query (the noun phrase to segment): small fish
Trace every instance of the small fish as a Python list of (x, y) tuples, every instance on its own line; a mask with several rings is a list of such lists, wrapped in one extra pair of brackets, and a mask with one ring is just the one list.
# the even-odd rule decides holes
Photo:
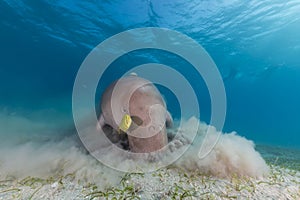
[(121, 131), (126, 132), (128, 130), (132, 123), (132, 121), (131, 117), (127, 114), (126, 113), (123, 117), (119, 126), (119, 131), (117, 132), (121, 133)]

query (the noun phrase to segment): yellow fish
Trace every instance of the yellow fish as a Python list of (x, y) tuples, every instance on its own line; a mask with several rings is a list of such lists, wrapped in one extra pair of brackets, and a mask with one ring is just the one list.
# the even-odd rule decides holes
[(132, 121), (131, 117), (127, 114), (126, 113), (123, 117), (119, 126), (119, 133), (121, 133), (121, 131), (126, 132), (128, 130), (132, 123)]

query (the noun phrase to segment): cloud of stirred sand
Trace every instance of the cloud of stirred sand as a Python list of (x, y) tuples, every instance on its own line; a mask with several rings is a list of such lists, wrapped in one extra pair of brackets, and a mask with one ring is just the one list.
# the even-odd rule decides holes
[[(12, 176), (18, 178), (23, 178), (29, 176), (35, 176), (45, 178), (52, 176), (64, 176), (68, 174), (74, 174), (76, 179), (95, 183), (104, 186), (117, 183), (122, 175), (122, 173), (105, 166), (88, 154), (75, 134), (59, 138), (50, 136), (57, 135), (54, 131), (59, 131), (50, 126), (46, 123), (38, 123), (30, 119), (18, 116), (9, 116), (6, 114), (0, 114), (0, 180)], [(234, 174), (256, 177), (262, 176), (268, 173), (268, 167), (259, 153), (255, 151), (253, 142), (239, 136), (235, 132), (227, 134), (222, 133), (217, 144), (207, 157), (199, 160), (198, 153), (201, 145), (208, 125), (201, 123), (195, 118), (184, 121), (177, 135), (173, 135), (170, 147), (165, 155), (171, 157), (176, 155), (181, 149), (187, 145), (192, 145), (173, 165), (188, 170), (196, 170), (217, 176), (224, 177)], [(123, 157), (114, 153), (107, 147), (103, 147), (99, 146), (99, 151), (106, 155), (106, 157), (114, 160), (117, 168), (120, 165), (130, 167), (134, 161)], [(214, 129), (208, 135), (203, 147), (204, 149), (209, 146), (211, 142), (214, 142), (219, 133)], [(193, 142), (189, 137), (190, 131), (196, 129), (194, 127), (199, 125), (197, 136)], [(178, 132), (174, 130), (168, 130), (171, 135)], [(43, 138), (39, 141), (39, 135)]]

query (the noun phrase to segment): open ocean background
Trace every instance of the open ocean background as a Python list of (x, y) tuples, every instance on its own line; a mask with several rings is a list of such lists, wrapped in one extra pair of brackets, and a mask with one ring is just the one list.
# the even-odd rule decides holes
[[(258, 144), (264, 153), (264, 147), (271, 146), (269, 152), (281, 152), (274, 147), (280, 146), (289, 149), (300, 149), (300, 0), (272, 0), (260, 1), (224, 0), (190, 1), (168, 0), (113, 1), (104, 0), (100, 1), (46, 0), (0, 0), (0, 139), (5, 143), (11, 138), (24, 139), (32, 137), (39, 138), (56, 137), (67, 133), (74, 134), (72, 114), (72, 90), (77, 71), (84, 59), (93, 48), (109, 37), (126, 30), (143, 27), (162, 27), (182, 32), (200, 43), (214, 60), (223, 78), (227, 95), (227, 114), (223, 132), (235, 131)], [(155, 50), (142, 50), (120, 58), (111, 65), (105, 81), (106, 85), (124, 73), (123, 69), (150, 62), (157, 62), (180, 68), (195, 85), (201, 105), (201, 121), (210, 122), (210, 100), (206, 87), (201, 79), (194, 76), (188, 65), (178, 58)], [(175, 119), (180, 117), (176, 104), (171, 104), (173, 96), (165, 93), (169, 108)], [(291, 158), (299, 156), (299, 152), (290, 154)], [(100, 88), (99, 97), (104, 88)]]

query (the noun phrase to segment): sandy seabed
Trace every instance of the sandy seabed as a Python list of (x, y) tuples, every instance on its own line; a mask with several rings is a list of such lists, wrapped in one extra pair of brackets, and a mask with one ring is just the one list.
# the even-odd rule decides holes
[(59, 200), (64, 199), (293, 199), (297, 200), (300, 199), (300, 172), (293, 170), (270, 165), (270, 174), (264, 178), (257, 179), (246, 177), (231, 176), (230, 178), (223, 179), (203, 174), (197, 171), (187, 173), (185, 170), (169, 167), (150, 173), (128, 173), (120, 177), (120, 182), (114, 186), (101, 189), (95, 184), (90, 183), (86, 180), (77, 180), (74, 174), (70, 174), (60, 177), (44, 179), (28, 177), (21, 180), (12, 178), (0, 181), (0, 199), (55, 199)]

